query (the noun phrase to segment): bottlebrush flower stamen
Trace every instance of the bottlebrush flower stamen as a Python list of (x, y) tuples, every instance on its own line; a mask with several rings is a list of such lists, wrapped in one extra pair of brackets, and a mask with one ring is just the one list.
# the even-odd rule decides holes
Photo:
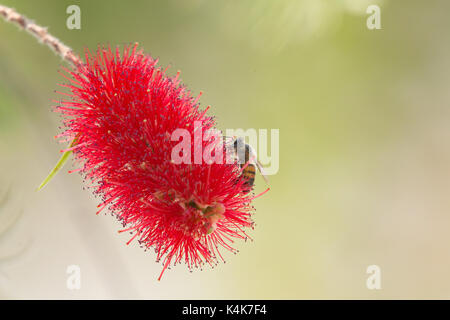
[[(201, 110), (198, 103), (201, 93), (194, 98), (180, 81), (179, 72), (173, 77), (156, 65), (158, 61), (138, 51), (136, 45), (124, 47), (123, 53), (99, 47), (95, 55), (86, 50), (86, 63), (77, 67), (74, 71), (66, 70), (71, 81), (65, 85), (69, 90), (70, 99), (62, 99), (56, 110), (62, 113), (66, 129), (59, 138), (66, 139), (77, 137), (78, 143), (70, 148), (85, 178), (93, 181), (92, 190), (101, 198), (98, 213), (108, 207), (122, 223), (126, 230), (135, 233), (128, 243), (136, 238), (144, 249), (154, 248), (158, 262), (162, 260), (163, 266), (159, 279), (170, 265), (185, 262), (189, 269), (201, 267), (205, 264), (213, 266), (223, 259), (219, 251), (221, 247), (233, 252), (237, 252), (231, 245), (235, 239), (248, 239), (245, 229), (253, 227), (251, 200), (238, 164), (175, 164), (171, 158), (171, 151), (177, 142), (171, 140), (171, 133), (178, 129), (185, 129), (193, 136), (199, 122), (203, 131), (215, 128), (214, 118), (205, 115), (209, 108)], [(204, 148), (209, 141), (201, 141)]]
[(170, 138), (170, 133), (179, 128), (188, 130), (192, 136), (197, 121), (207, 131), (215, 126), (213, 118), (206, 116), (206, 110), (201, 111), (198, 103), (202, 92), (195, 99), (180, 81), (179, 71), (175, 77), (167, 76), (167, 71), (157, 67), (157, 61), (137, 50), (137, 44), (125, 47), (123, 53), (106, 48), (99, 48), (94, 54), (86, 49), (84, 62), (68, 47), (41, 27), (11, 8), (0, 5), (0, 16), (31, 34), (50, 48), (65, 61), (74, 66), (73, 70), (62, 68), (64, 78), (70, 82), (60, 85), (70, 93), (58, 92), (65, 97), (54, 108), (62, 114), (65, 131), (56, 137), (62, 142), (71, 142), (52, 171), (38, 188), (42, 188), (60, 169), (72, 153), (78, 168), (70, 172), (79, 172), (87, 179), (92, 181), (89, 186), (101, 200), (98, 213), (108, 207), (127, 229), (135, 234), (128, 243), (137, 238), (145, 249), (154, 248), (158, 261), (162, 259), (163, 267), (158, 280), (173, 261), (174, 265), (184, 261), (190, 269), (208, 264), (214, 266), (219, 259), (225, 262), (220, 251), (222, 247), (232, 252), (238, 252), (231, 245), (235, 239), (247, 239), (246, 228), (253, 228), (251, 201), (255, 198), (248, 194), (249, 188), (241, 176), (238, 164), (205, 164), (186, 165), (175, 164), (170, 157), (174, 143)]

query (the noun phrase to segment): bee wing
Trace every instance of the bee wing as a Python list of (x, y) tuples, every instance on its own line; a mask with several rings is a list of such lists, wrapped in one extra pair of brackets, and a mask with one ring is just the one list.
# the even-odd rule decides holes
[(269, 184), (269, 181), (264, 169), (258, 160), (255, 160), (256, 165), (261, 174), (261, 175), (266, 183), (267, 184)]
[(258, 161), (256, 153), (253, 148), (249, 145), (250, 157), (250, 161), (254, 162), (261, 174), (261, 175), (266, 183), (267, 184), (269, 184), (269, 182), (266, 174), (264, 169), (259, 161)]

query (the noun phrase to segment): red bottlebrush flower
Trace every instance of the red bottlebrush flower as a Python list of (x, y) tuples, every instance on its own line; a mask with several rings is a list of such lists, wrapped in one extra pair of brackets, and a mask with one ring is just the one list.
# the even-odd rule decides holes
[[(70, 83), (62, 85), (70, 89), (67, 100), (62, 99), (56, 109), (62, 113), (66, 129), (60, 136), (67, 140), (75, 140), (71, 147), (82, 174), (93, 181), (91, 188), (102, 198), (99, 211), (107, 206), (122, 223), (126, 231), (134, 232), (134, 236), (128, 243), (137, 238), (142, 247), (155, 249), (157, 261), (162, 259), (163, 267), (159, 280), (169, 265), (185, 262), (190, 269), (207, 264), (214, 266), (222, 257), (219, 251), (221, 247), (237, 252), (231, 245), (234, 238), (247, 239), (245, 228), (253, 228), (251, 202), (255, 197), (249, 194), (244, 181), (240, 176), (242, 169), (236, 164), (177, 164), (171, 161), (172, 148), (179, 142), (170, 140), (175, 129), (185, 129), (194, 137), (194, 122), (200, 123), (203, 130), (213, 129), (215, 125), (213, 118), (206, 115), (206, 110), (200, 111), (198, 101), (181, 83), (178, 75), (171, 77), (157, 65), (157, 61), (139, 51), (135, 47), (125, 47), (122, 56), (118, 49), (99, 48), (95, 54), (86, 53), (86, 63), (77, 67), (74, 71), (66, 70)], [(209, 141), (202, 141), (204, 148)]]

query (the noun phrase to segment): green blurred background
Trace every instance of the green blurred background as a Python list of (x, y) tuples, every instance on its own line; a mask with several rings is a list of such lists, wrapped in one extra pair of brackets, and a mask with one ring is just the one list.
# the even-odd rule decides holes
[[(216, 115), (221, 128), (274, 128), (280, 130), (280, 171), (270, 178), (271, 191), (255, 201), (257, 227), (251, 234), (255, 241), (235, 244), (240, 250), (239, 255), (226, 254), (227, 263), (190, 274), (183, 265), (168, 270), (160, 283), (156, 280), (161, 268), (152, 252), (144, 252), (137, 244), (125, 245), (130, 235), (118, 235), (119, 224), (111, 216), (95, 215), (97, 201), (83, 188), (81, 176), (67, 173), (69, 166), (40, 193), (33, 191), (58, 158), (61, 147), (52, 137), (59, 132), (60, 118), (50, 110), (58, 83), (64, 81), (57, 71), (63, 62), (29, 35), (1, 20), (0, 27), (0, 298), (75, 298), (217, 299), (450, 298), (450, 216), (449, 85), (450, 75), (450, 1), (397, 0), (393, 1), (359, 0), (249, 0), (89, 1), (2, 1), (42, 25), (77, 52), (102, 44), (121, 45), (137, 41), (146, 52), (160, 59), (161, 66), (171, 65), (170, 73), (180, 70), (182, 79), (195, 94), (202, 90), (201, 105), (211, 105), (210, 114)], [(66, 7), (75, 3), (81, 7), (81, 31), (66, 28)], [(66, 267), (72, 264), (81, 266), (81, 290), (66, 289)], [(366, 9), (369, 4), (380, 4), (382, 30), (368, 30)], [(381, 268), (381, 290), (368, 290), (366, 267), (374, 264)], [(265, 190), (263, 179), (257, 178), (257, 192)]]

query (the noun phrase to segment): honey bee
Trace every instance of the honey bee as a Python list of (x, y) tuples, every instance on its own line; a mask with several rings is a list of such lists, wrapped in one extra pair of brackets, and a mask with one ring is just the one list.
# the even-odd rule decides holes
[(227, 154), (231, 154), (238, 163), (242, 169), (242, 175), (245, 180), (245, 185), (251, 188), (254, 184), (256, 172), (256, 168), (258, 169), (266, 183), (268, 183), (268, 180), (265, 174), (262, 166), (257, 159), (256, 153), (252, 147), (249, 144), (245, 143), (244, 139), (240, 137), (236, 138), (226, 137), (225, 135), (224, 141), (226, 148), (228, 152)]

